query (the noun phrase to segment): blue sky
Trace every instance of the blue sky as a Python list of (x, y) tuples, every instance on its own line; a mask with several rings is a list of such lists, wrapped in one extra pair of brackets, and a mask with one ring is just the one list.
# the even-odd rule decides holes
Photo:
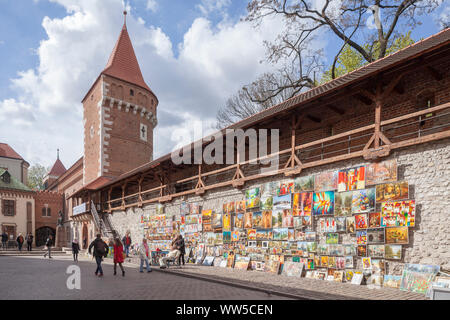
[[(13, 119), (0, 127), (0, 141), (8, 143), (29, 162), (47, 166), (53, 163), (57, 148), (61, 148), (61, 160), (68, 167), (82, 155), (82, 114), (81, 99), (105, 65), (121, 29), (123, 4), (122, 0), (22, 0), (18, 1), (0, 0), (1, 9), (0, 16), (0, 120)], [(210, 130), (215, 120), (215, 114), (229, 96), (264, 72), (273, 70), (273, 66), (260, 62), (266, 56), (262, 41), (272, 39), (283, 26), (277, 21), (268, 22), (257, 30), (239, 20), (246, 15), (246, 0), (131, 0), (126, 2), (129, 12), (127, 25), (145, 79), (160, 100), (158, 111), (159, 124), (155, 131), (155, 157), (171, 151), (174, 146), (189, 142), (178, 138), (192, 135), (187, 131), (193, 121), (201, 121), (206, 132)], [(437, 19), (450, 13), (449, 5), (444, 3), (437, 11), (421, 18), (423, 24), (412, 31), (413, 40), (427, 37), (441, 30)], [(342, 43), (328, 33), (323, 33), (320, 41), (329, 62)]]

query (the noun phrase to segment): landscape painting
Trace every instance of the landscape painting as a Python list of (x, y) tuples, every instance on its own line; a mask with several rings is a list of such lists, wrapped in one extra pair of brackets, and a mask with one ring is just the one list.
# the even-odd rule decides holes
[(348, 216), (352, 214), (352, 197), (353, 193), (352, 191), (348, 191), (346, 192), (339, 192), (335, 193), (335, 210), (334, 212), (335, 216)]
[(408, 232), (408, 227), (387, 227), (389, 228), (385, 228), (386, 232), (385, 238), (386, 242), (386, 244), (407, 244), (409, 243)]
[(366, 167), (366, 185), (372, 185), (389, 182), (393, 182), (397, 181), (397, 163), (395, 159), (391, 160), (388, 160), (377, 163), (368, 164)]
[(409, 187), (408, 182), (405, 181), (401, 182), (397, 182), (393, 183), (381, 184), (376, 186), (376, 201), (379, 202), (391, 201), (407, 199), (409, 198)]
[(308, 176), (298, 177), (294, 179), (294, 192), (299, 192), (310, 191), (314, 191), (314, 176), (310, 175), (312, 176)]
[(311, 215), (313, 193), (311, 192), (305, 192), (301, 193), (294, 193), (292, 197), (293, 197), (292, 203), (293, 209), (293, 215), (296, 216), (306, 216)]

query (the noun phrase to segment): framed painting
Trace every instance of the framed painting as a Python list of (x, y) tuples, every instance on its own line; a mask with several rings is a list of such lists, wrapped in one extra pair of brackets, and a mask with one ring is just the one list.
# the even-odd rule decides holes
[(339, 269), (345, 269), (345, 257), (336, 257), (336, 268)]
[(358, 230), (357, 232), (356, 230), (357, 245), (363, 245), (367, 244), (367, 231), (365, 230)]
[(238, 214), (236, 214), (234, 221), (234, 225), (236, 229), (243, 229), (244, 227), (244, 214), (240, 213)]
[(232, 239), (231, 238), (231, 231), (223, 231), (222, 237), (223, 237), (222, 239), (223, 243), (230, 243)]
[(368, 219), (367, 214), (360, 214), (354, 216), (355, 220), (355, 224), (356, 230), (361, 229), (367, 229), (368, 225)]
[(382, 202), (399, 200), (408, 199), (409, 197), (409, 187), (408, 182), (404, 181), (402, 182), (397, 182), (393, 183), (381, 184), (376, 186), (376, 202)]
[(336, 232), (345, 232), (346, 230), (346, 217), (336, 217), (334, 218), (336, 225)]
[(359, 167), (342, 170), (338, 171), (338, 186), (337, 188), (339, 192), (355, 190), (360, 189), (365, 189), (365, 169), (364, 165)]
[(252, 228), (259, 229), (261, 229), (263, 227), (262, 224), (262, 212), (258, 211), (256, 212), (252, 212)]
[(278, 228), (282, 227), (283, 213), (283, 209), (274, 209), (272, 212), (272, 228)]
[(352, 270), (345, 270), (345, 281), (347, 282), (351, 282), (354, 274), (354, 271)]
[(231, 213), (227, 213), (223, 214), (223, 219), (222, 223), (223, 227), (223, 231), (231, 231)]
[(345, 267), (346, 269), (349, 268), (354, 268), (354, 260), (353, 256), (345, 256), (344, 258), (345, 262), (343, 263), (345, 263)]
[(245, 229), (250, 228), (252, 228), (252, 219), (253, 213), (249, 211), (247, 211), (246, 213), (245, 211), (244, 218), (244, 227)]
[(222, 213), (217, 213), (215, 211), (212, 215), (212, 222), (211, 224), (213, 229), (221, 228), (222, 226)]
[(246, 208), (256, 208), (260, 207), (260, 189), (259, 187), (255, 187), (257, 188), (247, 189), (245, 193), (246, 203)]
[(381, 226), (381, 214), (380, 212), (376, 212), (374, 213), (369, 213), (369, 217), (368, 226), (370, 228), (380, 228)]
[(292, 228), (294, 227), (293, 216), (291, 210), (292, 209), (283, 209), (282, 216), (282, 227), (285, 228)]
[(362, 257), (366, 257), (367, 255), (367, 245), (357, 245), (357, 256)]
[(247, 232), (247, 240), (256, 240), (256, 229), (248, 229)]
[(314, 176), (311, 175), (309, 176), (298, 177), (294, 179), (294, 192), (314, 191)]
[(292, 204), (291, 203), (291, 194), (288, 194), (280, 196), (275, 196), (273, 199), (273, 208), (276, 209), (291, 209)]
[(293, 215), (296, 216), (307, 216), (311, 215), (313, 193), (311, 192), (305, 192), (301, 193), (294, 193), (292, 197), (292, 201)]
[(324, 192), (317, 192), (313, 194), (313, 205), (312, 214), (315, 215), (333, 215), (334, 213), (334, 191), (326, 191)]
[(403, 245), (387, 244), (383, 247), (385, 247), (385, 254), (384, 258), (387, 259), (397, 260), (401, 260), (402, 256), (402, 246)]
[(234, 269), (243, 270), (247, 270), (249, 266), (250, 261), (250, 257), (240, 255), (236, 255), (234, 266)]
[(302, 273), (305, 267), (303, 263), (289, 261), (285, 261), (283, 265), (282, 274), (288, 276), (301, 277), (302, 275)]
[(236, 201), (235, 204), (235, 210), (236, 214), (243, 213), (241, 214), (245, 213), (246, 207), (246, 201), (244, 200), (239, 200), (241, 201)]
[(437, 274), (440, 270), (440, 266), (436, 265), (409, 264), (408, 264), (405, 264), (400, 285), (400, 290), (426, 294), (431, 284), (435, 279)]
[(375, 211), (375, 191), (374, 187), (369, 189), (357, 190), (352, 193), (352, 213), (366, 213), (370, 212)]
[(384, 244), (385, 242), (385, 233), (384, 229), (368, 229), (367, 232), (367, 242), (370, 244)]
[(273, 208), (273, 196), (269, 195), (267, 196), (262, 196), (261, 199), (261, 210), (272, 210)]
[(261, 228), (265, 229), (269, 229), (272, 228), (272, 211), (270, 210), (265, 210), (263, 211), (262, 212), (262, 219)]
[(278, 187), (277, 190), (277, 196), (280, 196), (290, 194), (294, 192), (294, 181), (283, 181), (281, 182), (280, 182)]
[(400, 284), (401, 282), (402, 276), (398, 275), (384, 275), (383, 285), (384, 287), (388, 287), (398, 289), (400, 288)]
[(385, 246), (383, 245), (373, 245), (369, 244), (368, 247), (368, 255), (373, 258), (384, 258), (385, 254)]
[(190, 202), (189, 207), (190, 214), (200, 214), (201, 210), (201, 206), (197, 203), (191, 203)]
[(335, 216), (350, 216), (352, 213), (352, 203), (353, 191), (349, 191), (345, 192), (339, 192), (335, 193), (335, 210), (334, 212)]
[(386, 233), (385, 238), (386, 244), (408, 244), (409, 242), (408, 231), (408, 227), (387, 227), (386, 229), (385, 227)]
[(415, 226), (415, 200), (405, 200), (407, 201), (388, 202), (382, 203), (381, 221), (381, 225), (386, 227), (397, 226), (408, 226), (412, 227)]
[(337, 190), (338, 171), (330, 171), (326, 172), (323, 172), (316, 175), (315, 174), (314, 181), (314, 189), (316, 192), (323, 191)]
[(349, 233), (355, 233), (356, 229), (356, 224), (355, 217), (353, 216), (346, 218), (346, 232)]
[(376, 163), (371, 163), (366, 166), (366, 185), (372, 185), (379, 184), (389, 182), (393, 182), (397, 181), (397, 162), (394, 158), (393, 160), (388, 160)]
[(337, 233), (327, 233), (326, 238), (326, 244), (338, 244), (339, 240), (339, 234)]

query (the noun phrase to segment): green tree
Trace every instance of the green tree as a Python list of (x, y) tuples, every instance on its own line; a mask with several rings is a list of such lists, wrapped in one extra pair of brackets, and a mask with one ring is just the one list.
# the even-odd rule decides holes
[(34, 190), (43, 190), (44, 188), (44, 179), (47, 174), (49, 170), (50, 169), (47, 169), (43, 166), (39, 164), (34, 164), (36, 165), (31, 166), (28, 171), (28, 187), (29, 187)]
[[(345, 45), (336, 60), (333, 78), (333, 65), (326, 71), (324, 73), (321, 80), (321, 83), (326, 82), (355, 70), (367, 64), (368, 63), (361, 54), (349, 45)], [(411, 30), (405, 34), (400, 35), (391, 42), (386, 50), (386, 54), (388, 55), (400, 50), (416, 42), (411, 37)], [(374, 56), (379, 56), (380, 47), (379, 43), (376, 42), (370, 45), (366, 44), (363, 46), (366, 51), (373, 52)]]

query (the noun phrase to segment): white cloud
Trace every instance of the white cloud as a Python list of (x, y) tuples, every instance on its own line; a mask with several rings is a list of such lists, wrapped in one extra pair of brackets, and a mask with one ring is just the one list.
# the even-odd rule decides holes
[(147, 2), (146, 9), (152, 11), (152, 12), (156, 12), (158, 7), (158, 4), (156, 0), (147, 0)]
[[(107, 7), (102, 0), (50, 0), (66, 7), (67, 15), (62, 18), (44, 18), (42, 25), (47, 35), (36, 50), (40, 62), (36, 68), (18, 72), (17, 78), (10, 81), (18, 96), (0, 101), (0, 118), (3, 124), (0, 128), (0, 140), (11, 144), (27, 161), (50, 166), (55, 159), (55, 150), (60, 147), (62, 160), (67, 167), (72, 165), (83, 153), (82, 107), (81, 100), (104, 67), (120, 32), (123, 5), (121, 0), (110, 0)], [(273, 67), (259, 63), (266, 55), (262, 40), (270, 40), (281, 27), (278, 20), (267, 21), (257, 31), (246, 22), (229, 23), (225, 20), (214, 27), (209, 20), (203, 17), (196, 18), (179, 45), (179, 56), (175, 57), (171, 40), (162, 29), (154, 26), (147, 27), (132, 9), (127, 16), (127, 26), (145, 80), (158, 97), (160, 103), (158, 107), (158, 125), (154, 133), (154, 158), (164, 155), (180, 142), (176, 136), (189, 136), (184, 130), (191, 127), (192, 121), (201, 120), (204, 125), (204, 134), (211, 133), (217, 111), (224, 103), (228, 97), (244, 85), (254, 80), (257, 76)], [(224, 8), (228, 1), (202, 1), (204, 6)], [(5, 124), (4, 119), (13, 119)]]
[(201, 0), (201, 3), (195, 6), (202, 12), (202, 14), (206, 16), (213, 12), (223, 13), (226, 8), (231, 4), (231, 0)]

